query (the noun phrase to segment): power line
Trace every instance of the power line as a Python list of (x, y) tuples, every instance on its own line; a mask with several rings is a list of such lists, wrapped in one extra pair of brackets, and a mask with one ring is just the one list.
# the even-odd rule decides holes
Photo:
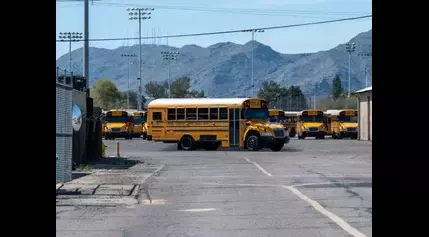
[[(364, 16), (352, 17), (348, 18), (344, 18), (340, 19), (323, 21), (306, 23), (288, 25), (257, 28), (255, 29), (262, 30), (272, 30), (276, 29), (289, 28), (305, 26), (334, 23), (338, 22), (355, 20), (369, 18), (373, 15), (366, 15)], [(242, 33), (246, 31), (252, 30), (254, 29), (239, 29), (241, 30), (220, 31), (214, 32), (198, 33), (184, 34), (174, 35), (150, 37), (143, 37), (140, 39), (168, 38), (172, 38), (191, 37), (199, 36), (214, 35), (226, 34), (237, 33)], [(129, 40), (135, 40), (140, 38), (138, 37), (123, 37), (121, 38), (102, 38), (88, 39), (88, 41), (108, 41)], [(61, 40), (56, 40), (57, 42), (61, 42)]]
[(312, 14), (317, 14), (338, 15), (353, 15), (368, 14), (368, 12), (349, 12), (327, 11), (319, 11), (284, 9), (269, 9), (235, 8), (213, 8), (203, 7), (181, 6), (173, 6), (151, 5), (139, 5), (122, 3), (112, 2), (103, 2), (99, 3), (96, 3), (96, 5), (115, 6), (137, 6), (155, 8), (160, 9), (179, 10), (202, 11), (211, 11), (234, 12), (255, 12), (278, 13), (289, 13)]

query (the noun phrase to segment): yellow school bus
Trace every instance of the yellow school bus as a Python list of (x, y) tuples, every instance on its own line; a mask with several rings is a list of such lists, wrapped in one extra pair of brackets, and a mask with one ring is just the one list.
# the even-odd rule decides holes
[(328, 124), (328, 133), (331, 134), (334, 139), (339, 139), (349, 137), (353, 139), (357, 139), (357, 131), (358, 123), (357, 118), (358, 114), (356, 109), (345, 109), (343, 110), (336, 110), (330, 112), (327, 120)]
[(106, 113), (104, 110), (101, 115), (100, 122), (101, 120), (101, 132), (103, 137), (105, 136), (105, 132), (106, 124), (105, 117)]
[(279, 151), (283, 148), (284, 144), (289, 142), (289, 135), (282, 125), (269, 122), (268, 103), (264, 100), (257, 98), (184, 98), (182, 99), (158, 99), (151, 101), (148, 105), (148, 140), (159, 141), (171, 143), (178, 143), (178, 150), (193, 150), (200, 147), (207, 150), (216, 150), (219, 146), (226, 147), (237, 147), (249, 149), (256, 151), (268, 146), (272, 151)]
[(298, 112), (289, 111), (285, 111), (284, 114), (285, 119), (284, 120), (284, 125), (287, 130), (288, 130), (290, 137), (295, 137), (296, 133), (297, 123), (297, 114)]
[(148, 139), (148, 130), (147, 115), (147, 111), (144, 111), (143, 116), (144, 119), (143, 128), (142, 127), (143, 131), (142, 137), (145, 141), (145, 139)]
[(296, 133), (296, 122), (297, 112), (286, 112), (282, 110), (278, 109), (269, 109), (269, 113), (271, 121), (276, 121), (280, 123), (288, 132), (290, 137), (295, 137)]
[(309, 110), (304, 110), (300, 112), (298, 112), (297, 117), (297, 129), (298, 139), (304, 139), (307, 137), (314, 137), (317, 139), (324, 139), (326, 134), (326, 130), (324, 121), (325, 121), (324, 115), (323, 111), (315, 109), (307, 109)]
[(139, 137), (137, 138), (143, 137), (143, 139), (146, 139), (146, 137), (144, 137), (144, 122), (145, 124), (144, 112), (142, 111), (136, 111), (132, 113), (132, 114), (134, 118), (134, 124), (133, 133), (133, 137)]
[(105, 139), (114, 139), (120, 137), (127, 139), (132, 139), (133, 135), (133, 116), (130, 116), (128, 112), (124, 110), (109, 110), (106, 114), (105, 119), (106, 123), (105, 132)]

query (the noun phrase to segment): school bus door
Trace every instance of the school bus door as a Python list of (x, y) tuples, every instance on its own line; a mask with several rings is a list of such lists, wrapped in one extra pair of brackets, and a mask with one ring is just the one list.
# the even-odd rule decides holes
[(151, 134), (152, 138), (156, 138), (161, 139), (165, 137), (165, 129), (166, 113), (164, 109), (152, 109), (150, 115), (152, 118), (151, 124), (148, 126), (151, 126)]

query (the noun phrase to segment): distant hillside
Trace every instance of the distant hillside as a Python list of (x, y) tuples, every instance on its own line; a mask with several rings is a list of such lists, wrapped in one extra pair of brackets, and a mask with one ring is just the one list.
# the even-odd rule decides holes
[[(167, 80), (167, 62), (161, 58), (161, 52), (170, 50), (180, 52), (178, 60), (171, 63), (171, 79), (184, 75), (190, 76), (193, 80), (192, 85), (193, 89), (205, 91), (206, 95), (213, 97), (223, 97), (243, 95), (248, 95), (250, 90), (252, 41), (243, 45), (227, 42), (225, 43), (218, 43), (205, 48), (195, 45), (186, 45), (181, 48), (170, 47), (163, 45), (142, 45), (142, 52), (143, 60), (142, 65), (143, 85), (151, 80), (158, 81)], [(329, 89), (333, 76), (338, 72), (346, 89), (348, 84), (348, 55), (345, 51), (345, 43), (330, 50), (304, 54), (282, 54), (275, 51), (270, 47), (255, 41), (254, 62), (254, 70), (255, 88), (259, 88), (263, 81), (272, 80), (279, 82), (283, 86), (298, 85), (307, 93), (316, 92), (317, 95), (325, 95), (329, 93)], [(91, 78), (90, 83), (99, 78), (106, 78), (113, 79), (121, 89), (126, 89), (128, 74), (128, 62), (126, 58), (121, 58), (121, 54), (138, 54), (138, 45), (127, 47), (121, 47), (113, 50), (98, 48), (90, 48), (90, 72)], [(359, 57), (357, 53), (372, 53), (372, 30), (362, 33), (348, 41), (356, 43), (356, 51), (351, 60), (351, 89), (359, 89), (365, 87), (364, 67), (368, 66), (368, 78), (372, 79), (372, 57)], [(72, 51), (72, 67), (78, 73), (82, 73), (82, 48)], [(136, 88), (136, 83), (138, 59), (136, 57), (130, 71), (133, 79), (131, 83), (132, 88)], [(68, 54), (60, 57), (57, 61), (57, 66), (68, 68)]]

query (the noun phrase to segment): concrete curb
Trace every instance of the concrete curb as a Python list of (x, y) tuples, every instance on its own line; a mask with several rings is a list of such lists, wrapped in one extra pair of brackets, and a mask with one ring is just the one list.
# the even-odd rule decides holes
[(153, 173), (147, 176), (141, 183), (142, 184), (137, 184), (137, 185), (132, 192), (130, 196), (135, 197), (133, 198), (137, 198), (137, 196), (139, 192), (142, 185), (146, 183), (146, 181), (152, 177), (154, 175), (159, 173), (165, 166), (166, 165), (161, 165), (160, 167), (156, 169)]

